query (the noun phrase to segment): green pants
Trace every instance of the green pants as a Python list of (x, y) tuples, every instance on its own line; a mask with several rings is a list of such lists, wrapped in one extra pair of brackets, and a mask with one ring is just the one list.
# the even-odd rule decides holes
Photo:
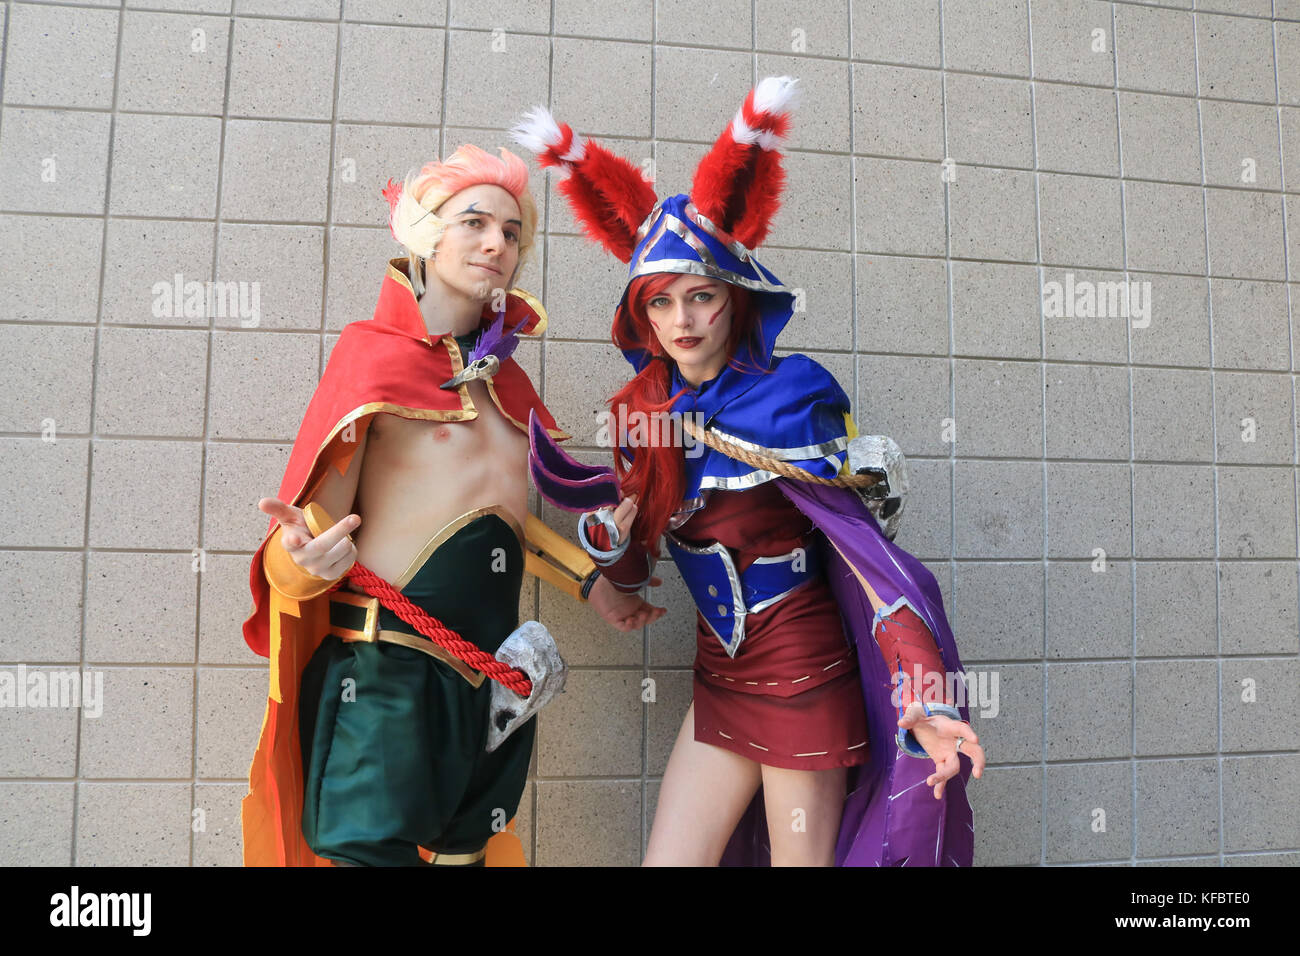
[[(485, 752), (492, 681), (473, 687), (450, 667), (424, 653), (397, 644), (350, 642), (327, 636), (303, 673), (299, 723), (304, 771), (303, 833), (309, 846), (318, 856), (359, 865), (419, 865), (418, 846), (451, 855), (479, 851), (515, 815), (525, 784), (535, 733), (535, 720), (522, 725), (493, 753)], [(466, 638), (492, 653), (515, 626), (524, 555), (512, 528), (494, 514), (471, 521), (438, 547), (401, 591)], [(392, 618), (380, 622), (387, 628), (405, 625)]]

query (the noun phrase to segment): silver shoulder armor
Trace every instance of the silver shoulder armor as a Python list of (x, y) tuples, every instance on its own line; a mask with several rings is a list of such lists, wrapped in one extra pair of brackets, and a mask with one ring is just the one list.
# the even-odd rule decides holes
[(900, 529), (908, 486), (906, 459), (896, 442), (887, 435), (865, 435), (852, 439), (848, 446), (848, 462), (852, 474), (874, 474), (882, 476), (882, 481), (858, 492), (877, 521), (886, 537), (892, 542)]

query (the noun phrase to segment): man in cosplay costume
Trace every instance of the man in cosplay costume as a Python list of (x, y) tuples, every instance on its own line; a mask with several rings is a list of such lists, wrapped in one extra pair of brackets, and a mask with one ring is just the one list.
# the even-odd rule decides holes
[[(906, 479), (898, 447), (882, 436), (858, 438), (845, 393), (826, 370), (804, 355), (773, 358), (775, 340), (792, 315), (795, 297), (751, 252), (768, 232), (784, 179), (778, 147), (788, 128), (793, 79), (773, 76), (754, 89), (697, 169), (690, 193), (660, 200), (636, 167), (536, 108), (515, 131), (516, 139), (566, 175), (559, 186), (589, 236), (630, 266), (630, 281), (614, 318), (613, 337), (637, 375), (609, 403), (620, 433), (614, 471), (580, 465), (553, 444), (540, 415), (533, 421), (531, 466), (535, 484), (549, 501), (580, 514), (579, 535), (604, 574), (631, 593), (647, 582), (661, 535), (698, 608), (694, 698), (666, 769), (646, 863), (836, 863), (842, 865), (971, 865), (973, 853), (972, 814), (964, 786), (985, 762), (965, 706), (953, 707), (942, 677), (962, 669), (935, 579), (920, 562), (894, 544)], [(699, 448), (665, 447), (665, 429), (645, 428), (646, 416), (661, 412)]]
[(537, 708), (563, 687), (564, 667), (551, 638), (537, 621), (516, 628), (522, 575), (525, 569), (595, 607), (611, 624), (629, 630), (663, 613), (603, 581), (586, 555), (527, 513), (528, 421), (553, 440), (565, 439), (512, 355), (520, 336), (540, 336), (547, 318), (536, 298), (511, 286), (537, 229), (526, 164), (505, 150), (499, 158), (465, 145), (443, 163), (432, 162), (385, 191), (393, 234), (409, 254), (389, 261), (373, 319), (345, 326), (303, 421), (277, 497), (259, 504), (274, 520), (250, 567), (254, 609), (243, 630), (251, 649), (270, 658), (270, 693), (243, 811), (245, 862), (251, 865), (437, 865), (522, 864), (522, 849), (511, 829), (531, 757)]

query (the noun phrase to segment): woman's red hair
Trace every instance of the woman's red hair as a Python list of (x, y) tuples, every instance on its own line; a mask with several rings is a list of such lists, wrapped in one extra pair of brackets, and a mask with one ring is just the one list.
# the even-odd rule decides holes
[[(682, 277), (681, 273), (660, 273), (637, 277), (630, 283), (624, 304), (617, 310), (612, 329), (612, 342), (622, 350), (641, 349), (654, 358), (608, 401), (615, 422), (629, 422), (631, 413), (639, 413), (652, 422), (654, 413), (668, 413), (680, 393), (670, 394), (674, 362), (664, 351), (646, 313), (646, 304)], [(685, 496), (684, 449), (652, 440), (635, 448), (633, 461), (629, 466), (615, 444), (614, 465), (623, 496), (637, 495), (638, 512), (632, 535), (649, 552), (658, 555), (657, 541)], [(731, 299), (731, 325), (727, 341), (728, 366), (753, 372), (736, 360), (737, 346), (749, 336), (759, 334), (754, 300), (746, 288), (723, 282)], [(660, 431), (653, 427), (649, 430), (656, 438)]]

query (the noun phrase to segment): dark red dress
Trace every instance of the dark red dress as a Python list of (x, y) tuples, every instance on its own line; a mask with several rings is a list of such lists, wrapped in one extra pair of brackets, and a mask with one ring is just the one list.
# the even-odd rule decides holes
[[(868, 761), (868, 732), (856, 652), (846, 639), (837, 604), (824, 576), (819, 576), (775, 604), (746, 618), (744, 639), (733, 659), (697, 611), (697, 653), (694, 668), (695, 739), (736, 753), (765, 765), (800, 770), (819, 770), (858, 765)], [(820, 534), (772, 481), (745, 491), (708, 491), (706, 504), (673, 532), (687, 543), (703, 546), (718, 541), (729, 549), (738, 571), (743, 572), (756, 558), (788, 554), (798, 546), (815, 553)], [(943, 670), (933, 638), (906, 607), (885, 622), (898, 636), (920, 624), (923, 640), (890, 642), (886, 657), (893, 671), (913, 675), (917, 664), (926, 672)], [(648, 577), (648, 555), (633, 543), (622, 559), (602, 572), (624, 589)]]

